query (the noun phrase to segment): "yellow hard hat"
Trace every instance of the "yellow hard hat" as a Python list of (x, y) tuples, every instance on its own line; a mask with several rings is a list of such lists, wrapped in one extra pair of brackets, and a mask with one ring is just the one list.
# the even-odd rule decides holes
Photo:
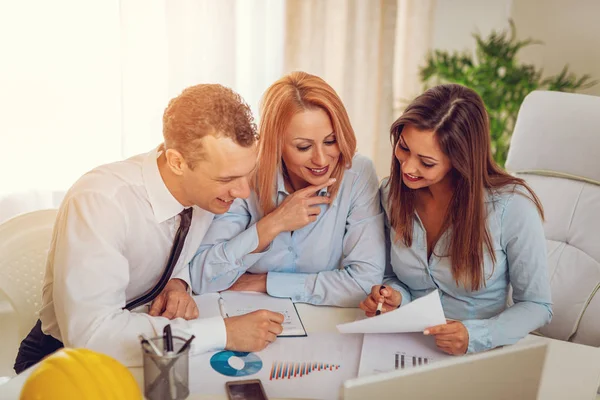
[(25, 382), (20, 395), (20, 400), (65, 400), (76, 399), (81, 400), (142, 399), (141, 391), (130, 371), (116, 360), (106, 355), (87, 349), (80, 348), (76, 349), (64, 348), (42, 360)]

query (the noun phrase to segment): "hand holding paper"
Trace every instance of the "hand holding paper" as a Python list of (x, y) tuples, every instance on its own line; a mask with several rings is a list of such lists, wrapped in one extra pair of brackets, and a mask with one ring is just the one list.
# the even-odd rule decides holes
[(377, 316), (353, 322), (337, 325), (338, 331), (342, 333), (390, 333), (421, 332), (426, 328), (437, 325), (445, 324), (446, 320), (437, 289), (429, 294), (393, 311)]

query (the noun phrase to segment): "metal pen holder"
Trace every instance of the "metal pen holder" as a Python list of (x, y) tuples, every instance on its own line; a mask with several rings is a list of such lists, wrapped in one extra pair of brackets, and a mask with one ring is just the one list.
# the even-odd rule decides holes
[[(144, 378), (144, 395), (149, 400), (175, 400), (186, 399), (189, 395), (189, 347), (178, 353), (186, 341), (185, 339), (177, 336), (173, 336), (173, 351), (170, 355), (164, 352), (162, 356), (155, 353), (150, 345), (142, 343)], [(164, 349), (163, 336), (148, 339), (159, 349)]]

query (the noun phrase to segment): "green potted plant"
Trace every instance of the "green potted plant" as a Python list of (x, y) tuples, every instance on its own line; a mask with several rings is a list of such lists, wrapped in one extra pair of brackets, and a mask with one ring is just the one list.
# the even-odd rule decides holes
[(489, 114), (492, 148), (495, 160), (500, 166), (504, 166), (508, 151), (510, 140), (520, 106), (526, 95), (535, 90), (549, 90), (571, 92), (591, 87), (597, 83), (587, 74), (579, 77), (568, 71), (568, 65), (556, 76), (542, 77), (543, 70), (532, 65), (519, 62), (516, 57), (519, 50), (527, 46), (542, 43), (533, 39), (517, 40), (514, 22), (510, 21), (510, 31), (492, 31), (488, 37), (484, 39), (479, 33), (472, 34), (476, 42), (475, 57), (469, 52), (450, 52), (439, 50), (434, 50), (428, 54), (425, 65), (420, 69), (420, 76), (426, 88), (437, 84), (450, 82), (462, 84), (475, 90), (483, 98)]

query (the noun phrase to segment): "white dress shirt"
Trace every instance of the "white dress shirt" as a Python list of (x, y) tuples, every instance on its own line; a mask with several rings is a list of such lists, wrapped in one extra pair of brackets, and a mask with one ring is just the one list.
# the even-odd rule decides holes
[[(126, 303), (142, 295), (156, 284), (165, 269), (180, 219), (178, 215), (184, 208), (171, 194), (165, 185), (158, 170), (157, 159), (160, 154), (160, 147), (152, 151), (123, 161), (98, 167), (81, 177), (67, 193), (58, 213), (48, 257), (43, 288), (43, 302), (40, 314), (43, 332), (60, 340), (68, 347), (85, 347), (110, 355), (128, 366), (141, 366), (141, 348), (137, 335), (144, 333), (150, 336), (161, 335), (165, 324), (171, 324), (175, 334), (196, 335), (191, 351), (198, 352), (224, 348), (226, 341), (226, 329), (221, 317), (187, 321), (180, 318), (175, 320), (122, 310)], [(191, 227), (171, 278), (179, 278), (190, 284), (188, 265), (213, 219), (213, 214), (194, 206)]]

